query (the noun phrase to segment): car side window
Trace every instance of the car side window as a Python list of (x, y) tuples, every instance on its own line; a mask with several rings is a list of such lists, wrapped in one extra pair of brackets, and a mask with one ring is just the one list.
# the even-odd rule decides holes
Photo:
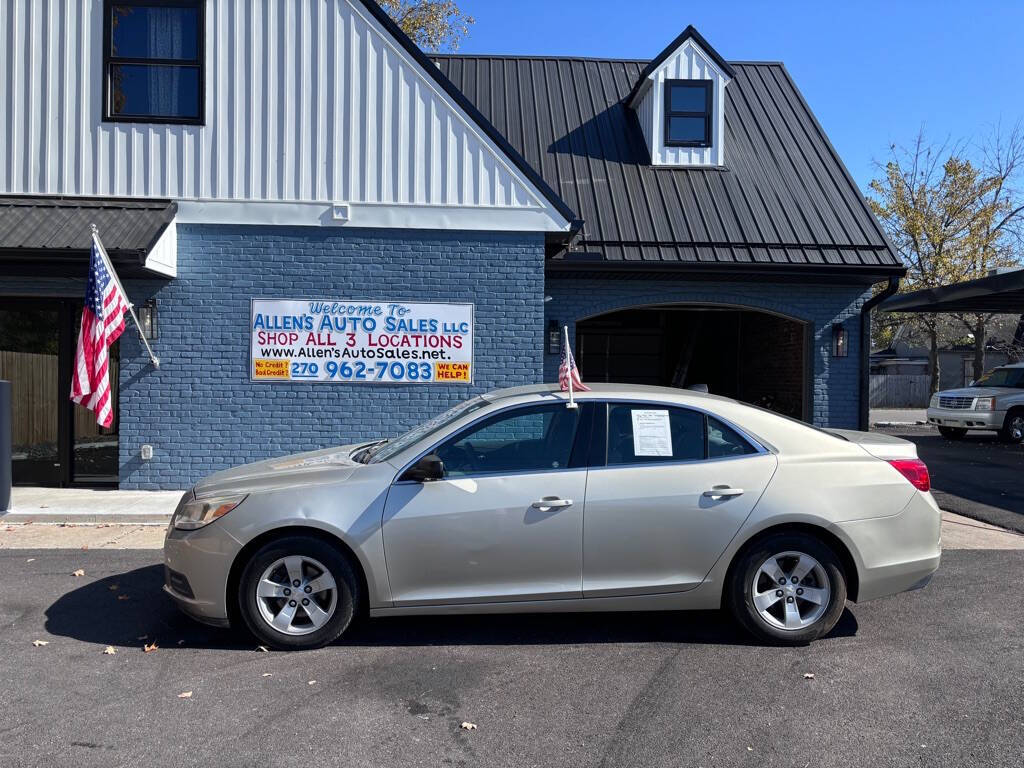
[(607, 462), (609, 466), (629, 464), (662, 463), (705, 459), (704, 415), (686, 408), (653, 405), (640, 403), (630, 404), (611, 403), (608, 414), (608, 443)]
[(708, 458), (718, 458), (730, 456), (738, 456), (757, 453), (757, 449), (732, 428), (711, 416), (707, 416), (707, 436)]
[(564, 404), (546, 404), (521, 408), (494, 415), (460, 433), (437, 448), (435, 452), (444, 463), (446, 477), (463, 477), (467, 475), (559, 470), (568, 467), (579, 416), (580, 409), (567, 409)]

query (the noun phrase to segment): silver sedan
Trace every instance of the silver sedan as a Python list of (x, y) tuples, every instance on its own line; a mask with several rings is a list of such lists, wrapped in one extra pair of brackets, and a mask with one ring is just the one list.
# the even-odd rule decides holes
[(929, 492), (929, 476), (912, 443), (883, 435), (816, 428), (731, 400), (686, 390), (597, 384), (571, 407), (566, 394), (546, 385), (497, 391), (466, 401), (395, 439), (340, 447), (252, 464), (213, 474), (183, 495), (165, 539), (166, 591), (186, 613), (205, 623), (245, 625), (263, 644), (282, 649), (316, 648), (336, 640), (359, 616), (517, 612), (727, 609), (757, 638), (771, 643), (804, 644), (832, 630), (848, 600), (865, 601), (924, 586), (940, 564), (940, 512)]

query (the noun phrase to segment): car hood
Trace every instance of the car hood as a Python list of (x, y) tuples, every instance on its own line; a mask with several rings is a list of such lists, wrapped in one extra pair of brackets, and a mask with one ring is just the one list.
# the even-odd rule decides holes
[(937, 395), (947, 397), (979, 397), (994, 396), (1006, 393), (1006, 388), (994, 387), (966, 387), (964, 388), (941, 391)]
[(239, 466), (212, 474), (198, 482), (194, 489), (197, 498), (204, 498), (212, 495), (250, 493), (257, 491), (275, 490), (293, 486), (340, 482), (346, 480), (363, 465), (350, 459), (354, 451), (367, 442), (290, 455)]
[(881, 433), (838, 429), (828, 429), (829, 432), (858, 445), (868, 453), (877, 458), (888, 460), (895, 459), (918, 459), (917, 447), (913, 442), (897, 437)]

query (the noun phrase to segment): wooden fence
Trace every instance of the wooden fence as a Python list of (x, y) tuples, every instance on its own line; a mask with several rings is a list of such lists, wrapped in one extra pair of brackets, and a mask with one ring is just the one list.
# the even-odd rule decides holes
[[(58, 374), (58, 355), (29, 353), (0, 350), (0, 379), (11, 381), (12, 397), (12, 445), (17, 446), (27, 446), (57, 442)], [(114, 432), (98, 427), (94, 414), (82, 407), (75, 406), (74, 411), (74, 436), (76, 440)], [(110, 360), (109, 369), (115, 412), (115, 429), (118, 392), (118, 361), (115, 357)]]
[(930, 397), (929, 385), (931, 379), (927, 374), (905, 375), (877, 375), (870, 375), (870, 397), (869, 401), (872, 408), (927, 408)]

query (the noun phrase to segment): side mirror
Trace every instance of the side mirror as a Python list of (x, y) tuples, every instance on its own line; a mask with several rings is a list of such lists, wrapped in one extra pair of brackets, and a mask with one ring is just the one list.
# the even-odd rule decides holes
[(438, 455), (432, 453), (423, 456), (405, 472), (403, 479), (418, 482), (425, 482), (439, 480), (444, 477), (444, 463)]

